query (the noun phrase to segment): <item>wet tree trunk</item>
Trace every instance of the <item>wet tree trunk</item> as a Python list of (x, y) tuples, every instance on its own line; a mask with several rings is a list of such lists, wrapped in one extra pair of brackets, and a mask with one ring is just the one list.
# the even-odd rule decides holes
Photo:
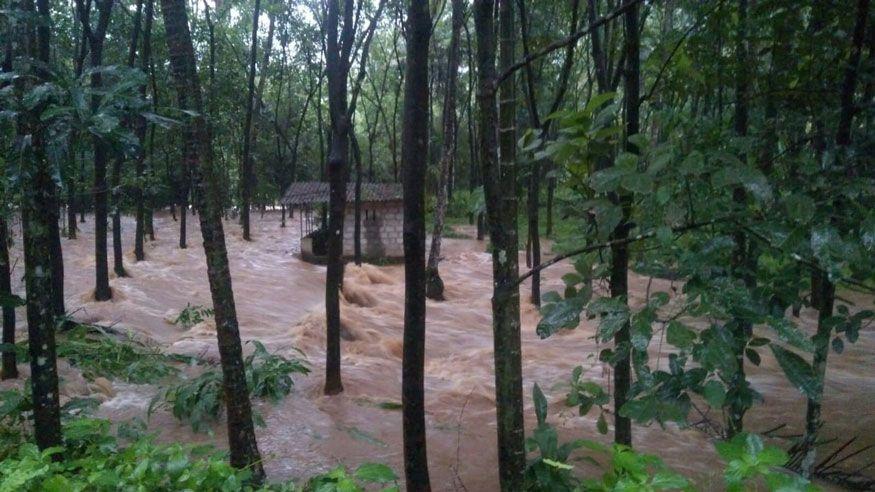
[[(625, 147), (627, 152), (637, 153), (638, 149), (628, 138), (639, 133), (640, 67), (639, 51), (640, 47), (639, 30), (639, 7), (636, 3), (624, 13), (625, 49), (625, 79), (624, 96), (626, 127), (626, 138)], [(621, 354), (614, 367), (614, 381), (615, 443), (632, 446), (631, 420), (621, 415), (621, 410), (626, 401), (631, 384), (630, 343), (630, 327), (628, 321), (614, 336), (615, 350)], [(628, 265), (629, 257), (628, 244), (616, 244), (611, 247), (611, 258), (610, 291), (612, 297), (621, 298), (628, 304)], [(611, 200), (622, 208), (622, 220), (612, 233), (612, 239), (622, 241), (628, 238), (630, 226), (629, 221), (631, 210), (631, 197), (627, 195), (619, 196), (612, 194)]]
[[(812, 368), (819, 384), (817, 397), (807, 399), (807, 405), (805, 433), (803, 437), (803, 449), (805, 453), (801, 467), (802, 475), (809, 477), (815, 464), (818, 432), (822, 424), (822, 400), (829, 348), (833, 327), (829, 320), (832, 316), (835, 300), (835, 286), (824, 271), (818, 268), (812, 272), (812, 303), (819, 313), (817, 331), (813, 339), (815, 347)], [(870, 2), (869, 0), (858, 0), (856, 8), (856, 20), (851, 42), (851, 51), (846, 66), (840, 96), (841, 107), (835, 140), (838, 164), (845, 166), (849, 177), (853, 176), (854, 165), (847, 151), (852, 142), (852, 125), (855, 112), (854, 95), (856, 88)], [(841, 208), (841, 203), (835, 208)]]
[(354, 199), (354, 231), (353, 235), (354, 245), (354, 261), (359, 267), (362, 263), (361, 226), (361, 208), (362, 203), (361, 198), (362, 174), (362, 158), (357, 136), (353, 133), (350, 137), (355, 163), (356, 178), (355, 182)]
[[(515, 126), (516, 122), (514, 77), (510, 76), (498, 88), (498, 114), (496, 114), (496, 95), (494, 2), (490, 0), (476, 0), (474, 4), (478, 62), (479, 88), (480, 151), (489, 230), (492, 244), (494, 294), (492, 301), (499, 472), (501, 491), (522, 490), (525, 465), (519, 290), (517, 283), (518, 274), (517, 195), (515, 156)], [(514, 48), (515, 38), (513, 5), (511, 0), (499, 0), (500, 67), (507, 68), (514, 63)], [(498, 133), (502, 137), (496, 142)]]
[[(111, 298), (112, 294), (109, 284), (107, 241), (107, 213), (108, 193), (106, 176), (108, 151), (107, 145), (100, 136), (94, 135), (93, 139), (94, 153), (94, 177), (92, 194), (94, 202), (95, 226), (95, 274), (96, 278), (95, 293), (95, 301), (105, 301)], [(90, 61), (92, 67), (99, 67), (102, 63), (103, 46), (113, 4), (113, 0), (95, 0), (98, 10), (98, 22), (96, 28), (92, 29), (90, 21), (90, 13), (87, 7), (82, 6), (82, 0), (77, 0), (77, 7), (84, 32), (89, 39), (90, 51)], [(91, 74), (91, 86), (95, 91), (99, 92), (102, 85), (102, 76), (99, 71)], [(97, 111), (101, 102), (100, 94), (93, 94), (91, 101), (92, 110)]]
[[(114, 270), (117, 277), (124, 277), (128, 276), (124, 268), (123, 259), (122, 231), (121, 220), (121, 200), (122, 196), (121, 183), (121, 171), (125, 157), (122, 152), (114, 161), (111, 178), (112, 190), (112, 202), (113, 214), (112, 218), (113, 230), (113, 248)], [(128, 67), (133, 68), (135, 63), (140, 32), (143, 6), (143, 0), (137, 0), (128, 55)], [(137, 132), (136, 126), (132, 129)], [(131, 122), (134, 126), (137, 122)]]
[[(737, 396), (731, 400), (726, 419), (726, 436), (730, 438), (743, 431), (743, 419), (750, 406), (742, 396), (750, 391), (744, 368), (744, 352), (753, 329), (749, 322), (734, 318), (731, 322), (734, 342), (734, 354), (738, 369), (729, 384), (729, 392)], [(748, 131), (748, 93), (749, 87), (747, 43), (748, 0), (738, 0), (738, 23), (736, 43), (736, 100), (733, 121), (735, 134), (740, 137), (746, 136)], [(753, 284), (750, 245), (746, 234), (740, 229), (733, 234), (735, 245), (732, 257), (732, 270), (734, 275), (749, 287)], [(742, 187), (736, 187), (733, 191), (733, 199), (737, 207), (746, 208), (747, 194)]]
[[(10, 239), (7, 221), (10, 211), (4, 206), (0, 216), (0, 295), (10, 300), (12, 295), (11, 282), (11, 267), (9, 255), (9, 249)], [(9, 347), (15, 345), (15, 307), (7, 303), (2, 306), (3, 326), (2, 343)], [(2, 370), (0, 379), (12, 379), (18, 377), (16, 354), (14, 350), (7, 350), (2, 352)]]
[(186, 160), (194, 175), (194, 182), (199, 191), (195, 194), (207, 263), (207, 270), (214, 310), (228, 417), (228, 433), (231, 464), (237, 468), (248, 468), (252, 473), (254, 483), (262, 483), (264, 475), (253, 426), (251, 405), (247, 389), (239, 330), (222, 222), (222, 203), (219, 174), (214, 167), (211, 138), (204, 119), (201, 91), (184, 0), (161, 0), (172, 72), (182, 101), (199, 116), (193, 116), (186, 128)]
[[(347, 84), (350, 62), (347, 56), (354, 40), (354, 4), (353, 0), (345, 0), (341, 2), (329, 2), (327, 12), (326, 68), (328, 79), (329, 111), (331, 132), (330, 149), (327, 168), (330, 187), (327, 248), (326, 305), (327, 337), (325, 394), (330, 395), (342, 392), (340, 350), (340, 316), (339, 293), (341, 288), (343, 273), (342, 255), (343, 251), (343, 230), (348, 174), (349, 150), (349, 122), (347, 92)], [(343, 26), (340, 32), (341, 10), (341, 3), (343, 7)]]
[[(189, 189), (191, 177), (191, 170), (187, 161), (183, 165), (183, 180), (179, 198), (179, 249), (187, 249), (187, 220), (189, 204)], [(183, 146), (187, 154), (193, 150), (187, 148), (192, 144), (186, 142)]]
[(407, 53), (401, 157), (403, 170), (404, 204), (405, 300), (402, 375), (403, 430), (406, 485), (410, 491), (430, 491), (430, 484), (427, 457), (424, 387), (426, 306), (425, 239), (425, 188), (426, 162), (422, 157), (428, 155), (429, 76), (428, 58), (431, 26), (428, 0), (410, 0), (407, 21)]
[[(145, 151), (147, 123), (144, 117), (137, 117), (135, 132), (140, 146), (136, 158), (135, 170), (137, 182), (136, 187), (135, 240), (135, 260), (139, 262), (145, 260), (144, 245), (146, 229), (145, 182)], [(146, 0), (144, 30), (141, 57), (141, 68), (144, 73), (149, 73), (151, 64), (151, 32), (154, 14), (154, 0)], [(140, 88), (141, 97), (145, 99), (147, 90), (145, 82)]]
[(441, 243), (448, 200), (449, 186), (449, 173), (455, 157), (457, 120), (456, 111), (457, 85), (460, 54), (460, 42), (462, 26), (464, 23), (465, 5), (462, 0), (452, 0), (452, 30), (447, 63), (446, 88), (443, 105), (443, 144), (441, 149), (439, 182), (437, 192), (431, 243), (426, 270), (426, 294), (430, 299), (444, 300), (444, 285), (439, 273), (438, 267), (441, 253)]
[(241, 196), (241, 222), (243, 230), (243, 240), (251, 241), (250, 228), (250, 214), (254, 170), (251, 153), (251, 145), (255, 82), (256, 65), (258, 41), (258, 25), (261, 7), (261, 0), (255, 0), (251, 38), (250, 59), (248, 78), (248, 88), (245, 117), (243, 129), (243, 148), (240, 174)]
[[(62, 445), (55, 336), (56, 315), (53, 304), (54, 281), (53, 240), (52, 228), (57, 229), (57, 209), (45, 204), (53, 204), (53, 197), (57, 192), (45, 146), (45, 132), (40, 121), (40, 115), (45, 108), (44, 103), (19, 117), (19, 135), (31, 137), (31, 150), (22, 164), (28, 169), (23, 175), (21, 206), (24, 237), (26, 300), (35, 440), (41, 450)], [(36, 21), (27, 28), (27, 54), (45, 65), (49, 64), (50, 13), (48, 0), (37, 0)], [(34, 80), (45, 80), (47, 74), (41, 69), (32, 67)], [(33, 1), (25, 0), (23, 4), (25, 12), (34, 12)]]

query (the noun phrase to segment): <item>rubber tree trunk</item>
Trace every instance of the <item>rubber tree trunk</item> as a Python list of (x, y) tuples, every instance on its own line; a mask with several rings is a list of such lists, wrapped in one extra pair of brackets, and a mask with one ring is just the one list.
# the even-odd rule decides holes
[[(734, 341), (734, 354), (737, 366), (737, 371), (728, 384), (729, 392), (738, 396), (731, 400), (726, 417), (726, 436), (730, 438), (743, 431), (743, 420), (749, 406), (741, 395), (750, 391), (746, 376), (744, 364), (744, 354), (747, 343), (752, 334), (752, 326), (748, 321), (740, 319), (732, 319), (730, 323)], [(736, 75), (735, 86), (736, 100), (733, 119), (734, 131), (737, 136), (744, 137), (748, 132), (748, 100), (749, 82), (747, 44), (748, 0), (738, 0), (738, 23), (736, 37)], [(740, 229), (732, 235), (735, 243), (731, 263), (733, 274), (750, 288), (754, 286), (753, 267), (753, 256), (747, 235)], [(736, 187), (733, 191), (733, 200), (740, 209), (746, 207), (747, 192), (741, 187)]]
[[(347, 92), (347, 83), (350, 61), (344, 58), (345, 48), (352, 45), (354, 33), (352, 23), (354, 4), (353, 0), (329, 1), (327, 13), (326, 67), (328, 82), (329, 110), (331, 133), (327, 170), (329, 181), (329, 202), (326, 285), (326, 311), (327, 337), (325, 394), (330, 395), (342, 392), (340, 345), (340, 308), (339, 297), (343, 276), (343, 237), (348, 175), (349, 151), (349, 122)], [(344, 21), (342, 32), (338, 32), (342, 5)]]
[[(519, 289), (516, 281), (518, 277), (518, 249), (515, 149), (516, 143), (514, 128), (516, 121), (514, 76), (507, 77), (498, 89), (498, 114), (496, 114), (496, 95), (494, 1), (478, 0), (474, 3), (479, 81), (480, 158), (483, 168), (483, 179), (493, 260), (493, 295), (492, 302), (499, 474), (501, 491), (522, 490), (525, 466)], [(514, 44), (515, 38), (513, 5), (511, 0), (499, 0), (500, 67), (505, 68), (514, 64)], [(497, 142), (499, 132), (502, 138)]]
[(452, 24), (451, 37), (448, 55), (446, 78), (446, 88), (443, 105), (443, 133), (444, 137), (440, 157), (440, 172), (437, 192), (431, 243), (426, 270), (426, 295), (430, 298), (436, 300), (444, 300), (444, 285), (439, 273), (439, 267), (442, 237), (447, 207), (449, 188), (449, 173), (455, 157), (457, 120), (456, 111), (456, 105), (460, 51), (461, 30), (464, 23), (465, 3), (461, 0), (452, 0)]
[[(135, 239), (134, 253), (136, 262), (143, 261), (145, 257), (144, 246), (146, 230), (145, 177), (145, 151), (147, 123), (144, 117), (138, 117), (136, 121), (135, 134), (140, 144), (140, 148), (136, 156), (135, 171), (137, 182), (136, 186)], [(141, 56), (141, 68), (144, 73), (149, 73), (151, 62), (151, 32), (154, 14), (154, 0), (146, 0), (142, 51)], [(147, 89), (145, 82), (140, 88), (141, 97), (145, 98)]]
[(429, 77), (428, 59), (431, 25), (428, 0), (410, 0), (407, 23), (408, 31), (401, 158), (403, 173), (404, 204), (405, 301), (402, 374), (403, 436), (406, 485), (410, 491), (430, 491), (430, 483), (427, 459), (424, 386), (426, 301), (425, 242), (425, 189), (426, 161), (421, 157), (428, 155)]
[(196, 115), (186, 125), (186, 161), (194, 176), (193, 182), (199, 191), (195, 194), (207, 264), (207, 271), (213, 305), (226, 400), (228, 433), (231, 464), (237, 468), (249, 468), (254, 483), (261, 483), (265, 476), (257, 445), (245, 375), (243, 356), (222, 221), (222, 203), (219, 172), (214, 168), (211, 138), (204, 119), (202, 98), (191, 35), (189, 31), (185, 0), (161, 0), (171, 67), (180, 97)]
[[(95, 226), (95, 301), (105, 301), (111, 299), (112, 294), (109, 284), (109, 275), (107, 243), (108, 198), (107, 177), (107, 164), (108, 154), (107, 145), (101, 136), (93, 135), (94, 157), (94, 173), (92, 193), (94, 202)], [(96, 1), (99, 16), (97, 28), (92, 30), (87, 18), (83, 19), (83, 27), (89, 36), (91, 67), (100, 67), (103, 62), (102, 58), (105, 36), (113, 4), (113, 0)], [(96, 91), (91, 100), (92, 111), (96, 112), (101, 104), (102, 73), (97, 71), (91, 74), (91, 87)]]
[[(41, 450), (62, 445), (55, 335), (56, 318), (53, 305), (54, 273), (52, 228), (57, 229), (57, 209), (46, 204), (53, 204), (57, 192), (50, 163), (46, 154), (45, 131), (40, 121), (40, 115), (46, 106), (42, 104), (32, 110), (21, 115), (19, 119), (19, 135), (31, 137), (30, 154), (24, 157), (23, 165), (27, 170), (23, 175), (21, 206), (25, 266), (26, 302), (35, 441)], [(28, 27), (28, 55), (45, 65), (49, 64), (50, 13), (48, 0), (37, 0), (36, 21)], [(32, 75), (37, 81), (45, 79), (47, 74), (37, 68)], [(32, 0), (24, 0), (23, 5), (26, 12), (34, 13)]]
[[(813, 371), (818, 383), (816, 397), (807, 399), (806, 425), (802, 443), (805, 454), (801, 467), (802, 474), (809, 478), (815, 465), (817, 436), (822, 423), (822, 401), (830, 342), (833, 326), (829, 321), (833, 314), (835, 299), (835, 286), (829, 279), (827, 274), (819, 269), (812, 271), (812, 303), (819, 313), (817, 331), (813, 339), (815, 347), (812, 364)], [(855, 112), (854, 95), (856, 87), (870, 4), (870, 0), (857, 0), (856, 19), (851, 41), (851, 50), (845, 69), (840, 98), (840, 114), (835, 138), (837, 161), (847, 169), (847, 177), (852, 180), (855, 176), (853, 163), (847, 151), (852, 142), (852, 125)], [(836, 203), (836, 208), (841, 209), (844, 205)]]
[[(10, 240), (7, 219), (10, 210), (3, 210), (0, 216), (0, 295), (10, 299), (12, 295), (11, 282), (11, 267), (9, 255), (9, 248)], [(3, 323), (2, 334), (2, 343), (8, 346), (15, 345), (15, 308), (11, 305), (3, 305), (2, 310)], [(2, 379), (10, 379), (18, 377), (16, 354), (14, 350), (7, 350), (2, 353)]]
[[(624, 103), (625, 104), (626, 136), (625, 148), (627, 152), (637, 153), (638, 149), (628, 138), (639, 133), (640, 68), (639, 7), (636, 3), (624, 13), (625, 48)], [(615, 350), (620, 354), (614, 368), (614, 383), (615, 443), (632, 446), (631, 420), (621, 415), (621, 410), (626, 401), (631, 384), (630, 343), (630, 326), (627, 321), (614, 337)], [(611, 258), (610, 291), (613, 298), (621, 298), (628, 305), (628, 265), (629, 257), (628, 244), (616, 244), (611, 247)], [(611, 200), (622, 207), (622, 220), (612, 233), (612, 239), (621, 241), (628, 238), (630, 225), (631, 197), (612, 195)]]
[(255, 79), (258, 39), (258, 26), (261, 7), (261, 0), (255, 0), (251, 38), (250, 57), (246, 109), (243, 130), (243, 147), (240, 176), (241, 192), (241, 222), (243, 230), (243, 239), (247, 241), (251, 240), (250, 229), (250, 214), (254, 168), (251, 153), (251, 145), (255, 84)]

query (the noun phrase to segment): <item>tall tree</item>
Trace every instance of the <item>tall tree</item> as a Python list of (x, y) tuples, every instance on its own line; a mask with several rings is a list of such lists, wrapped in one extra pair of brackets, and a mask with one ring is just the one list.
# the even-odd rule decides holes
[(429, 76), (428, 57), (431, 28), (428, 0), (410, 0), (407, 19), (407, 54), (402, 142), (402, 164), (404, 175), (404, 232), (403, 237), (405, 260), (405, 302), (402, 373), (403, 430), (406, 485), (410, 491), (430, 491), (430, 484), (427, 459), (424, 387), (426, 303), (425, 240), (425, 186), (426, 162), (422, 157), (428, 155)]
[(243, 129), (243, 142), (240, 175), (241, 199), (241, 222), (243, 230), (243, 239), (247, 241), (251, 240), (250, 225), (250, 212), (254, 182), (254, 166), (251, 147), (253, 113), (255, 94), (255, 84), (258, 38), (258, 27), (261, 10), (261, 0), (255, 0), (252, 25), (247, 95), (245, 119)]
[[(12, 213), (10, 205), (10, 190), (8, 186), (8, 175), (4, 171), (2, 186), (0, 186), (0, 296), (12, 300), (11, 275), (11, 268), (9, 252), (11, 240), (8, 221)], [(15, 345), (15, 306), (9, 302), (4, 302), (2, 308), (3, 325), (2, 330), (2, 343), (8, 347)], [(18, 377), (16, 354), (14, 350), (4, 350), (0, 355), (2, 359), (2, 369), (0, 369), (0, 379), (12, 379)], [(2, 66), (2, 71), (5, 75), (13, 71), (13, 35), (8, 35), (3, 48), (4, 52)], [(14, 32), (9, 24), (4, 24), (3, 27), (7, 33), (13, 34)], [(0, 89), (4, 89), (11, 83), (3, 80), (0, 84)]]
[[(146, 139), (147, 123), (144, 117), (138, 116), (135, 123), (135, 132), (139, 145), (135, 159), (136, 190), (135, 233), (135, 261), (141, 261), (145, 260), (144, 243), (146, 230), (145, 173)], [(151, 60), (151, 36), (154, 13), (154, 0), (146, 0), (142, 50), (141, 55), (141, 69), (145, 75), (150, 72)], [(140, 94), (145, 100), (147, 89), (145, 81), (140, 88)]]
[[(626, 10), (624, 17), (625, 42), (624, 93), (625, 116), (626, 122), (625, 151), (637, 154), (638, 149), (630, 138), (639, 134), (640, 78), (640, 60), (639, 5), (636, 3)], [(617, 332), (614, 337), (615, 350), (620, 354), (614, 366), (614, 385), (615, 443), (632, 446), (631, 420), (620, 411), (626, 402), (631, 384), (631, 364), (629, 352), (631, 348), (630, 326), (628, 320)], [(622, 219), (612, 234), (612, 240), (620, 242), (611, 247), (611, 259), (610, 288), (611, 297), (622, 298), (624, 303), (628, 306), (628, 277), (629, 245), (623, 242), (629, 237), (631, 208), (632, 201), (630, 195), (613, 193), (610, 200), (622, 208)]]
[(443, 106), (443, 140), (440, 159), (440, 170), (435, 209), (431, 243), (426, 271), (427, 280), (426, 292), (430, 299), (443, 300), (444, 285), (438, 270), (441, 251), (441, 243), (448, 200), (449, 176), (455, 157), (457, 126), (456, 104), (460, 55), (460, 42), (465, 13), (465, 3), (461, 0), (452, 0), (452, 18), (451, 37), (448, 52), (445, 92)]
[[(57, 193), (53, 170), (47, 154), (46, 132), (40, 116), (47, 107), (47, 100), (19, 116), (18, 131), (21, 144), (29, 140), (23, 154), (23, 174), (21, 209), (23, 223), (27, 320), (35, 438), (40, 450), (61, 445), (61, 432), (55, 335), (56, 315), (53, 305), (55, 267), (52, 255), (53, 241), (52, 228), (57, 229), (57, 209), (45, 204), (52, 204), (53, 196)], [(48, 0), (37, 0), (36, 10), (32, 0), (23, 0), (22, 5), (28, 20), (26, 39), (26, 55), (29, 60), (27, 70), (36, 82), (47, 80), (48, 75), (46, 68), (50, 61), (50, 34), (52, 27)], [(24, 82), (24, 90), (37, 84), (31, 82)]]
[(237, 317), (222, 221), (222, 201), (219, 174), (214, 165), (212, 142), (204, 117), (201, 90), (185, 4), (185, 0), (161, 0), (168, 51), (174, 80), (176, 84), (181, 107), (194, 112), (186, 126), (185, 159), (194, 176), (194, 182), (199, 191), (195, 194), (207, 263), (207, 270), (213, 304), (227, 411), (228, 438), (232, 465), (238, 468), (247, 468), (252, 471), (254, 483), (263, 482), (264, 474), (253, 425), (251, 404), (248, 393)]
[[(93, 138), (94, 156), (94, 178), (92, 192), (94, 202), (95, 226), (95, 274), (96, 278), (95, 297), (96, 301), (106, 301), (112, 297), (109, 281), (107, 242), (107, 214), (108, 192), (106, 176), (107, 170), (108, 146), (103, 137), (94, 134)], [(98, 18), (96, 26), (92, 27), (90, 10), (91, 2), (83, 3), (83, 0), (76, 0), (76, 8), (82, 27), (90, 48), (90, 63), (93, 70), (103, 64), (103, 48), (114, 0), (94, 0), (97, 7)], [(95, 70), (91, 75), (91, 86), (94, 91), (91, 100), (92, 111), (97, 111), (101, 103), (102, 74), (100, 70)]]
[[(492, 316), (494, 347), (499, 470), (500, 485), (503, 491), (522, 490), (525, 465), (519, 290), (517, 281), (518, 275), (517, 194), (515, 156), (515, 87), (513, 73), (498, 84), (495, 66), (495, 37), (494, 14), (495, 2), (490, 0), (477, 0), (474, 5), (479, 83), (478, 103), (480, 128), (479, 143), (490, 236), (492, 242), (493, 276)], [(514, 62), (515, 29), (512, 0), (499, 0), (500, 67), (508, 71)], [(496, 95), (500, 101), (496, 109)]]

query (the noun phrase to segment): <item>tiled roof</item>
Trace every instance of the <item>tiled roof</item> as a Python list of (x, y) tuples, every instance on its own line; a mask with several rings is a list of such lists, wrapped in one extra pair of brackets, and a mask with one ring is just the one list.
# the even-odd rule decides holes
[[(282, 197), (281, 203), (288, 206), (327, 203), (329, 199), (329, 184), (325, 182), (299, 182), (291, 184)], [(401, 184), (395, 183), (361, 183), (361, 201), (365, 203), (370, 202), (378, 202), (399, 201), (403, 200), (403, 188)], [(355, 183), (347, 183), (347, 202), (352, 203), (355, 198)]]

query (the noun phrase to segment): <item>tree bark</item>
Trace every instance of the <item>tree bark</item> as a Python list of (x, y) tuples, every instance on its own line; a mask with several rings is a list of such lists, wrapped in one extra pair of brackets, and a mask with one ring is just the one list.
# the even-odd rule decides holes
[[(11, 298), (12, 294), (11, 283), (11, 267), (9, 255), (9, 248), (10, 240), (7, 219), (10, 211), (4, 206), (0, 216), (0, 296)], [(15, 344), (15, 306), (4, 304), (2, 308), (3, 324), (2, 343), (10, 347)], [(16, 354), (14, 350), (7, 350), (2, 353), (2, 371), (0, 371), (0, 379), (13, 379), (18, 377)]]
[[(499, 474), (501, 491), (522, 490), (525, 465), (519, 290), (516, 281), (518, 275), (517, 194), (515, 155), (515, 90), (514, 77), (508, 77), (498, 88), (499, 109), (496, 115), (496, 88), (494, 24), (494, 0), (476, 0), (474, 9), (478, 47), (480, 150), (488, 218), (488, 226), (493, 246), (493, 297), (492, 301), (495, 371)], [(515, 39), (513, 5), (511, 0), (499, 0), (500, 67), (504, 69), (514, 64), (514, 45)], [(501, 141), (496, 141), (498, 133)]]
[[(626, 123), (626, 138), (625, 147), (627, 152), (638, 153), (637, 148), (628, 138), (639, 133), (640, 70), (639, 7), (636, 3), (624, 13), (625, 49), (625, 76), (624, 99)], [(631, 419), (621, 415), (621, 410), (626, 401), (631, 384), (630, 343), (630, 326), (628, 320), (614, 336), (615, 350), (621, 355), (614, 368), (615, 443), (632, 446)], [(612, 297), (622, 298), (628, 306), (628, 265), (629, 257), (628, 244), (624, 243), (611, 246), (611, 259), (610, 291)], [(625, 194), (620, 197), (612, 193), (611, 200), (622, 208), (622, 220), (612, 234), (612, 240), (624, 240), (628, 238), (630, 226), (631, 197)]]
[(426, 270), (426, 295), (430, 298), (436, 300), (444, 300), (444, 285), (439, 273), (439, 267), (441, 248), (441, 244), (448, 199), (449, 187), (449, 173), (455, 157), (457, 123), (456, 108), (461, 31), (464, 23), (465, 5), (462, 0), (452, 0), (452, 24), (451, 37), (448, 55), (446, 79), (446, 88), (443, 105), (443, 133), (444, 137), (441, 150), (439, 182), (437, 192), (431, 243)]
[(402, 374), (403, 434), (406, 484), (409, 491), (431, 491), (427, 459), (424, 387), (426, 306), (425, 239), (425, 186), (426, 164), (422, 157), (428, 155), (429, 74), (428, 57), (431, 28), (428, 0), (410, 0), (407, 23), (407, 53), (401, 157), (404, 176), (404, 233), (403, 238), (405, 258), (405, 301)]
[(253, 189), (252, 191), (254, 170), (251, 153), (251, 144), (255, 83), (255, 79), (258, 39), (257, 37), (258, 25), (261, 7), (261, 0), (255, 0), (251, 37), (250, 60), (248, 78), (248, 87), (245, 118), (243, 129), (243, 148), (240, 175), (241, 197), (241, 222), (243, 230), (243, 240), (251, 241), (250, 226), (250, 211)]
[[(139, 262), (145, 259), (144, 247), (146, 228), (146, 213), (144, 184), (145, 176), (145, 152), (147, 125), (146, 119), (141, 116), (137, 118), (135, 131), (140, 147), (137, 152), (135, 170), (137, 180), (136, 189), (135, 236), (135, 260)], [(151, 62), (151, 32), (154, 14), (154, 0), (146, 0), (144, 30), (141, 57), (141, 68), (144, 73), (149, 73)], [(146, 83), (140, 87), (140, 94), (145, 100), (146, 94)]]
[[(45, 132), (39, 116), (46, 107), (44, 103), (19, 117), (19, 135), (31, 137), (31, 146), (23, 164), (28, 169), (23, 175), (21, 209), (24, 237), (26, 300), (35, 440), (41, 450), (62, 445), (55, 335), (56, 315), (53, 304), (54, 281), (53, 240), (52, 228), (57, 229), (57, 210), (50, 206), (57, 191), (45, 147)], [(45, 66), (49, 64), (50, 10), (48, 0), (37, 0), (36, 14), (27, 29), (27, 54)], [(46, 80), (47, 75), (43, 69), (31, 64), (33, 78), (38, 81)], [(33, 0), (24, 0), (23, 4), (25, 12), (34, 13)]]
[[(94, 177), (92, 193), (94, 201), (95, 227), (95, 301), (105, 301), (111, 299), (112, 294), (109, 284), (109, 277), (107, 243), (107, 212), (108, 194), (106, 174), (107, 170), (107, 146), (101, 137), (94, 135), (93, 139), (94, 153)], [(82, 0), (77, 0), (77, 9), (85, 35), (89, 38), (90, 50), (90, 60), (92, 68), (98, 67), (102, 65), (103, 46), (113, 4), (113, 0), (95, 0), (98, 10), (98, 22), (96, 28), (92, 29), (90, 22), (90, 13), (87, 7), (82, 5)], [(91, 103), (92, 111), (97, 111), (101, 102), (100, 92), (102, 84), (102, 74), (98, 71), (91, 74), (91, 86), (98, 94), (92, 95)]]
[(257, 484), (263, 482), (264, 474), (253, 425), (251, 405), (247, 388), (240, 337), (222, 221), (222, 203), (219, 172), (214, 168), (211, 138), (203, 116), (203, 105), (194, 52), (184, 0), (161, 0), (171, 67), (181, 100), (198, 115), (191, 118), (186, 127), (186, 160), (194, 175), (194, 182), (199, 191), (195, 194), (207, 263), (207, 270), (214, 311), (228, 417), (228, 433), (231, 463), (235, 468), (247, 468), (253, 473), (252, 480)]

